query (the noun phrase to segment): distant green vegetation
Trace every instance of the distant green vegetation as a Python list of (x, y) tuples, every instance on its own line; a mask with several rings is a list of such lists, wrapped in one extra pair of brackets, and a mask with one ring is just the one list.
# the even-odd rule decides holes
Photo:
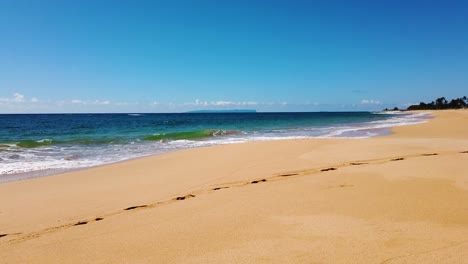
[(465, 97), (454, 99), (453, 98), (450, 102), (445, 99), (447, 98), (443, 97), (439, 98), (434, 101), (430, 103), (426, 103), (422, 102), (418, 105), (412, 105), (407, 108), (407, 110), (433, 110), (454, 109), (458, 109), (467, 108), (468, 106), (468, 100), (466, 96), (463, 96)]
[(383, 111), (399, 111), (401, 110), (396, 107), (395, 107), (392, 109), (385, 108)]

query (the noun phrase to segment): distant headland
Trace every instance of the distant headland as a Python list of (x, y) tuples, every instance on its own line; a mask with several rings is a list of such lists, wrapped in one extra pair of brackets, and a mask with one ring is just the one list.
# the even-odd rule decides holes
[[(410, 105), (406, 110), (410, 111), (413, 110), (435, 110), (458, 109), (464, 109), (468, 108), (468, 98), (465, 96), (462, 97), (450, 100), (450, 102), (444, 97), (437, 98), (437, 99), (429, 103), (421, 102), (417, 105)], [(396, 107), (392, 109), (385, 108), (384, 111), (397, 111), (401, 110)]]
[(438, 98), (430, 103), (419, 102), (421, 103), (418, 105), (412, 105), (407, 108), (407, 110), (434, 110), (455, 109), (460, 109), (467, 108), (468, 106), (468, 100), (466, 96), (463, 97), (454, 99), (453, 98), (450, 102), (445, 99), (447, 98), (443, 97)]
[(197, 110), (185, 112), (188, 113), (254, 113), (258, 112), (256, 110), (246, 109), (234, 109), (230, 110)]

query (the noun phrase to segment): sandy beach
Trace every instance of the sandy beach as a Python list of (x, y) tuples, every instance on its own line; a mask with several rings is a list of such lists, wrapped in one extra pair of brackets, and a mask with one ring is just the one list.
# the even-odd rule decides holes
[(185, 150), (59, 175), (0, 184), (0, 263), (468, 263), (468, 110), (431, 112), (434, 118), (423, 124), (395, 127), (392, 135), (363, 139), (301, 139), (233, 144)]

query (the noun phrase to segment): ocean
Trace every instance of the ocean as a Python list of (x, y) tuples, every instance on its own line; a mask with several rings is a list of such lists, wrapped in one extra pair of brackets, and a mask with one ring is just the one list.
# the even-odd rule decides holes
[(429, 116), (422, 114), (382, 113), (366, 112), (305, 112), (301, 113), (190, 113), (168, 114), (0, 114), (0, 182), (50, 175), (76, 169), (91, 167), (151, 155), (190, 148), (255, 141), (306, 138), (328, 138), (339, 137), (364, 138), (389, 134), (391, 127), (424, 122)]

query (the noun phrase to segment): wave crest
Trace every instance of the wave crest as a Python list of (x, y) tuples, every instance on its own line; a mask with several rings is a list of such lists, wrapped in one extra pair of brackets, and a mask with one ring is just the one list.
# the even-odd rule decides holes
[(17, 143), (16, 146), (24, 148), (33, 148), (50, 145), (54, 143), (54, 140), (50, 139), (43, 139), (41, 140), (36, 140), (38, 141), (32, 140), (24, 140)]
[(219, 136), (239, 134), (242, 132), (234, 130), (215, 130), (211, 129), (209, 130), (199, 130), (193, 131), (177, 132), (160, 134), (156, 134), (143, 138), (144, 140), (151, 141), (160, 141), (181, 140), (198, 140), (206, 138), (214, 137)]

